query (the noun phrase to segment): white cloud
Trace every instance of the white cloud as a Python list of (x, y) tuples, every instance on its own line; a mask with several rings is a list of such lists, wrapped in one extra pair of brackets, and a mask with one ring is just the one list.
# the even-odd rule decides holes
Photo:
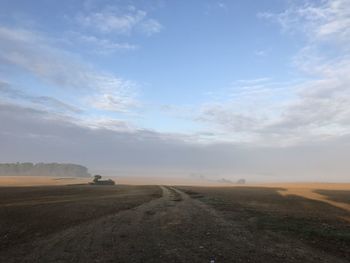
[(227, 1), (224, 1), (221, 0), (217, 1), (206, 1), (204, 5), (205, 14), (208, 15), (216, 11), (227, 11), (229, 8)]
[(283, 12), (278, 14), (270, 13), (260, 13), (259, 16), (277, 21), (285, 31), (290, 32), (302, 31), (310, 40), (315, 41), (326, 40), (334, 42), (341, 42), (346, 45), (350, 36), (350, 6), (348, 0), (325, 0), (323, 1), (305, 1), (305, 4), (301, 6), (299, 5), (290, 7)]
[(147, 12), (143, 10), (140, 10), (132, 6), (122, 9), (118, 7), (109, 6), (101, 10), (95, 12), (83, 13), (77, 15), (76, 19), (79, 24), (84, 27), (88, 28), (92, 28), (102, 33), (130, 34), (134, 31), (140, 31), (148, 35), (160, 32), (162, 28), (161, 24), (156, 20), (152, 18), (148, 18)]
[(19, 89), (14, 88), (8, 83), (0, 80), (0, 92), (3, 101), (9, 101), (13, 103), (18, 103), (19, 101), (22, 105), (37, 106), (41, 109), (48, 110), (55, 112), (61, 112), (61, 113), (65, 112), (70, 113), (81, 113), (82, 110), (75, 106), (61, 101), (61, 100), (48, 96), (41, 96), (31, 95)]
[(295, 55), (293, 62), (297, 70), (305, 74), (306, 79), (295, 84), (276, 83), (267, 78), (248, 80), (241, 80), (234, 83), (230, 94), (226, 94), (226, 98), (215, 104), (204, 105), (197, 120), (217, 126), (217, 131), (225, 131), (226, 138), (236, 141), (248, 141), (252, 143), (280, 145), (303, 144), (315, 141), (321, 141), (344, 136), (350, 134), (350, 51), (348, 43), (350, 43), (350, 6), (348, 0), (328, 0), (319, 2), (307, 1), (303, 6), (293, 6), (278, 14), (266, 13), (260, 14), (260, 17), (271, 19), (278, 22), (286, 32), (305, 34), (304, 47)]
[[(121, 80), (114, 80), (117, 82), (110, 88), (105, 88), (98, 94), (91, 96), (87, 97), (87, 102), (94, 107), (98, 109), (109, 111), (120, 112), (128, 112), (130, 108), (134, 108), (140, 105), (138, 101), (135, 98), (137, 94), (133, 94), (131, 90), (134, 85), (130, 82), (125, 81)], [(118, 86), (118, 89), (115, 89), (114, 86)]]
[(269, 54), (271, 50), (269, 49), (257, 49), (259, 50), (255, 50), (254, 53), (257, 57), (265, 57)]
[(255, 139), (255, 134), (260, 124), (259, 117), (251, 114), (247, 112), (243, 112), (235, 109), (230, 103), (223, 103), (219, 104), (215, 103), (211, 103), (202, 106), (198, 115), (195, 120), (209, 125), (210, 131), (214, 134), (220, 133), (221, 140), (225, 141), (225, 140), (243, 143), (246, 142), (250, 142)]
[(217, 103), (204, 104), (196, 120), (208, 124), (211, 128), (216, 127), (216, 132), (224, 132), (223, 137), (230, 141), (257, 143), (265, 145), (287, 145), (327, 139), (331, 137), (339, 137), (350, 133), (350, 77), (344, 72), (350, 72), (350, 61), (346, 64), (342, 61), (342, 70), (337, 70), (340, 65), (327, 69), (327, 73), (317, 79), (313, 79), (289, 86), (274, 86), (268, 83), (260, 86), (245, 86), (243, 90), (236, 91), (234, 95)]
[(234, 82), (233, 84), (248, 84), (246, 85), (255, 84), (262, 84), (270, 81), (272, 79), (269, 77), (260, 77), (262, 78), (250, 79), (241, 79)]
[(332, 39), (338, 41), (347, 41), (350, 36), (350, 6), (348, 0), (329, 0), (327, 1), (323, 1), (323, 4), (316, 6), (312, 5), (312, 3), (298, 10), (298, 17), (305, 20), (308, 32), (312, 32), (314, 37), (321, 39)]
[(264, 145), (285, 145), (302, 144), (314, 141), (320, 141), (343, 136), (350, 133), (350, 78), (348, 72), (350, 72), (350, 60), (344, 59), (335, 64), (323, 65), (323, 71), (319, 70), (314, 78), (294, 84), (276, 83), (270, 81), (262, 83), (253, 80), (239, 88), (235, 87), (232, 94), (219, 102), (203, 105), (199, 115), (195, 120), (206, 123), (214, 132), (224, 132), (223, 137), (230, 141), (256, 143)]
[(144, 33), (148, 35), (153, 35), (151, 34), (157, 33), (161, 31), (163, 27), (157, 20), (153, 19), (149, 19), (143, 23), (141, 27)]
[(94, 129), (103, 129), (112, 131), (125, 132), (126, 132), (130, 133), (138, 131), (137, 127), (133, 125), (126, 121), (121, 120), (105, 116), (97, 115), (99, 116), (87, 116), (82, 119), (76, 120), (78, 121), (74, 122), (79, 124), (83, 127)]
[[(131, 82), (115, 76), (112, 74), (100, 71), (87, 64), (72, 54), (55, 47), (45, 37), (38, 33), (15, 28), (9, 28), (2, 26), (0, 29), (0, 60), (31, 73), (39, 79), (50, 85), (70, 90), (79, 91), (81, 101), (86, 101), (86, 97), (95, 97), (97, 102), (91, 105), (101, 109), (117, 111), (119, 110), (124, 111), (129, 107), (135, 105), (136, 97), (134, 89), (135, 85), (131, 85)], [(92, 106), (86, 103), (85, 107)], [(104, 103), (101, 98), (106, 98)]]
[(139, 47), (136, 45), (125, 42), (115, 42), (108, 39), (98, 37), (91, 35), (86, 35), (75, 32), (71, 32), (69, 35), (76, 39), (81, 45), (84, 45), (93, 46), (92, 50), (97, 53), (102, 54), (110, 54), (114, 52), (127, 50), (128, 51), (135, 50)]

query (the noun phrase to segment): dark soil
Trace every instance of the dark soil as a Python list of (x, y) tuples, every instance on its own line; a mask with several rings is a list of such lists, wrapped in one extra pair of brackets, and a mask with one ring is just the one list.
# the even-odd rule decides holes
[(349, 262), (349, 224), (341, 219), (349, 214), (344, 211), (326, 204), (297, 197), (282, 197), (277, 193), (277, 189), (253, 188), (217, 188), (138, 186), (82, 186), (73, 186), (0, 188), (0, 262), (12, 263), (25, 262), (79, 262), (83, 263), (98, 262), (259, 262)]

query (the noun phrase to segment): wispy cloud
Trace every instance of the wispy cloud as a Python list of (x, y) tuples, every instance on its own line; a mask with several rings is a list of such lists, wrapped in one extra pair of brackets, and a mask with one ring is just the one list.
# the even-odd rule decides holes
[(86, 47), (93, 52), (100, 54), (109, 55), (112, 53), (123, 51), (132, 51), (138, 49), (138, 46), (127, 42), (119, 42), (113, 41), (107, 38), (95, 37), (97, 36), (84, 34), (77, 32), (70, 32), (69, 31), (68, 36), (74, 39), (74, 43), (73, 41), (72, 45), (76, 45), (78, 42), (80, 47)]
[(271, 50), (269, 49), (258, 49), (254, 51), (254, 54), (258, 57), (265, 57), (269, 54)]
[(140, 27), (141, 31), (145, 33), (147, 35), (152, 35), (161, 31), (163, 27), (157, 20), (153, 19), (147, 19), (147, 20), (142, 23), (141, 23)]
[[(92, 95), (87, 97), (86, 100), (89, 104), (98, 109), (109, 111), (118, 112), (128, 112), (130, 108), (135, 108), (141, 104), (136, 99), (137, 95), (135, 91), (135, 84), (129, 81), (119, 80), (121, 79), (117, 79), (113, 81), (117, 83), (111, 83), (110, 87), (106, 87), (102, 89), (99, 94)], [(119, 87), (116, 89), (113, 87)]]
[(324, 1), (307, 1), (302, 5), (295, 5), (290, 7), (283, 12), (277, 14), (273, 13), (265, 12), (258, 14), (259, 17), (270, 19), (278, 22), (286, 32), (304, 31), (305, 36), (313, 40), (327, 40), (346, 43), (350, 36), (350, 6), (348, 0), (326, 0)]
[(130, 123), (126, 121), (105, 116), (98, 115), (96, 116), (87, 116), (82, 119), (75, 121), (75, 123), (81, 125), (82, 127), (89, 128), (97, 130), (99, 129), (111, 131), (123, 132), (132, 133), (138, 131), (138, 128)]
[[(97, 102), (92, 104), (84, 106), (93, 106), (104, 110), (123, 111), (127, 108), (133, 105), (136, 100), (135, 96), (134, 85), (132, 89), (130, 82), (112, 74), (97, 70), (74, 55), (70, 53), (53, 46), (45, 36), (36, 32), (15, 28), (10, 28), (2, 26), (0, 29), (0, 59), (5, 62), (32, 74), (45, 83), (59, 88), (71, 90), (79, 91), (81, 102), (87, 101), (85, 98), (95, 97)], [(108, 98), (109, 104), (98, 102), (102, 98)]]
[[(293, 60), (295, 67), (306, 75), (306, 80), (288, 84), (275, 82), (267, 78), (248, 80), (239, 80), (234, 83), (231, 95), (217, 103), (205, 104), (197, 120), (217, 125), (226, 132), (226, 136), (236, 141), (248, 140), (265, 144), (288, 145), (298, 143), (304, 143), (336, 137), (340, 137), (350, 133), (350, 78), (348, 72), (350, 72), (350, 55), (348, 45), (342, 45), (350, 42), (350, 6), (347, 0), (326, 0), (317, 4), (313, 1), (308, 1), (302, 6), (292, 6), (279, 14), (266, 13), (260, 14), (260, 17), (271, 19), (278, 22), (285, 31), (295, 33), (295, 30), (305, 35), (304, 47), (296, 54)], [(328, 45), (328, 51), (323, 50), (325, 41)]]
[(255, 133), (261, 123), (257, 116), (249, 113), (236, 110), (228, 103), (221, 104), (215, 103), (210, 103), (202, 106), (198, 115), (195, 120), (201, 122), (208, 124), (213, 128), (212, 132), (218, 133), (219, 132), (222, 136), (222, 140), (232, 140), (236, 142), (249, 142), (255, 139)]
[[(350, 133), (350, 92), (349, 88), (350, 78), (336, 74), (334, 76), (315, 80), (311, 80), (289, 87), (253, 87), (251, 92), (249, 89), (230, 99), (223, 100), (219, 103), (210, 103), (202, 106), (201, 110), (196, 120), (207, 124), (217, 132), (224, 133), (222, 137), (228, 140), (238, 142), (257, 143), (265, 145), (290, 145), (327, 139), (333, 137), (339, 137)], [(290, 91), (293, 91), (295, 95), (291, 96)], [(287, 97), (282, 100), (283, 96)]]
[(227, 11), (228, 9), (228, 3), (227, 5), (226, 1), (220, 0), (216, 1), (216, 0), (215, 1), (205, 2), (204, 9), (205, 7), (205, 14), (207, 15), (214, 12), (215, 11)]
[(143, 10), (138, 9), (133, 6), (129, 6), (125, 8), (114, 6), (108, 6), (98, 11), (90, 11), (86, 13), (81, 13), (76, 16), (76, 21), (82, 26), (86, 28), (91, 28), (99, 32), (104, 33), (130, 34), (135, 31), (138, 31), (150, 35), (160, 32), (163, 26), (156, 20), (152, 18), (149, 18), (147, 12)]
[(56, 112), (60, 112), (81, 113), (82, 110), (74, 106), (49, 96), (39, 96), (31, 95), (19, 89), (14, 88), (8, 83), (0, 80), (0, 93), (2, 96), (2, 100), (6, 99), (15, 103), (19, 101), (23, 104), (34, 105), (38, 106), (42, 109), (49, 110)]

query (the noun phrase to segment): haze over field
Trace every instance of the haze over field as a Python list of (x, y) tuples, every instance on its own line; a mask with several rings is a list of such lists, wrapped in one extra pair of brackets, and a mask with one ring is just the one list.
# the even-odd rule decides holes
[(163, 0), (139, 1), (82, 0), (78, 1), (41, 1), (1, 0), (0, 8), (0, 162), (43, 162), (76, 163), (88, 167), (91, 172), (102, 172), (108, 175), (121, 175), (187, 177), (192, 174), (214, 179), (225, 178), (235, 180), (243, 177), (249, 181), (300, 181), (349, 182), (350, 161), (350, 0), (312, 0), (227, 1), (223, 0), (167, 1)]

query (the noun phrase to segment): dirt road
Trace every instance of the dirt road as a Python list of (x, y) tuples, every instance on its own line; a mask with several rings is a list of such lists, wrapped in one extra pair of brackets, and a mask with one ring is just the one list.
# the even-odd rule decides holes
[(263, 235), (253, 234), (235, 221), (228, 221), (215, 210), (201, 202), (172, 187), (161, 187), (163, 192), (162, 197), (124, 211), (80, 224), (37, 240), (32, 243), (27, 243), (0, 253), (0, 262), (46, 262), (80, 262), (84, 263), (97, 262), (228, 262), (346, 262), (339, 258), (335, 258), (323, 252), (310, 247), (300, 241), (277, 235), (273, 233), (267, 233)]

